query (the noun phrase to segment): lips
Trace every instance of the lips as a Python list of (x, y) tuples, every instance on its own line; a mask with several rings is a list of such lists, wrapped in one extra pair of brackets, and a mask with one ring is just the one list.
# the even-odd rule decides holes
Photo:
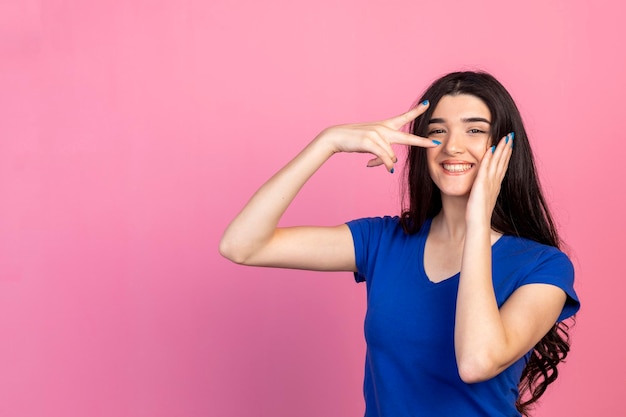
[(445, 162), (440, 165), (444, 168), (444, 170), (449, 172), (452, 173), (462, 173), (468, 171), (475, 165), (470, 163)]

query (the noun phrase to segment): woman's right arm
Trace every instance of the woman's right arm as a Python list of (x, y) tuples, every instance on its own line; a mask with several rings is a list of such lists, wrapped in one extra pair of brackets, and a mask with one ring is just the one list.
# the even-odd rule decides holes
[(258, 190), (227, 228), (220, 243), (220, 253), (234, 262), (249, 265), (318, 270), (356, 271), (352, 236), (346, 224), (332, 227), (295, 227), (277, 228), (278, 223), (283, 214), (307, 180), (334, 154), (340, 152), (360, 152), (374, 155), (368, 166), (385, 165), (390, 172), (397, 159), (391, 145), (395, 143), (427, 147), (437, 146), (430, 140), (399, 131), (402, 126), (416, 118), (427, 109), (427, 102), (399, 116), (381, 122), (331, 127), (323, 131), (302, 151)]

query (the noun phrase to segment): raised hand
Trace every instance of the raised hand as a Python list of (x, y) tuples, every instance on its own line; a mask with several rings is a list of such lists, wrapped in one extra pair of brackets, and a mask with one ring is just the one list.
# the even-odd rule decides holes
[(355, 271), (354, 247), (350, 231), (345, 224), (334, 227), (302, 227), (278, 228), (278, 222), (303, 185), (336, 152), (360, 152), (374, 155), (368, 166), (384, 165), (393, 173), (393, 165), (397, 160), (392, 144), (398, 144), (427, 147), (438, 146), (433, 140), (398, 131), (405, 125), (424, 113), (428, 106), (428, 101), (407, 112), (393, 118), (377, 122), (335, 126), (324, 130), (294, 158), (263, 185), (257, 191), (227, 228), (220, 243), (220, 253), (234, 262), (253, 265), (319, 270)]
[(502, 181), (507, 171), (513, 148), (514, 134), (513, 131), (501, 139), (497, 146), (488, 148), (480, 164), (477, 176), (472, 187), (466, 211), (466, 222), (479, 222), (486, 226), (490, 226), (491, 222), (491, 218), (501, 186)]
[(372, 167), (384, 164), (389, 172), (393, 172), (393, 168), (398, 159), (391, 145), (397, 144), (426, 147), (434, 147), (438, 144), (427, 138), (400, 131), (402, 127), (424, 113), (430, 104), (426, 101), (405, 113), (382, 121), (356, 124), (351, 124), (335, 126), (325, 129), (316, 139), (325, 141), (330, 145), (333, 152), (350, 152), (369, 153), (376, 156), (368, 162), (367, 166)]

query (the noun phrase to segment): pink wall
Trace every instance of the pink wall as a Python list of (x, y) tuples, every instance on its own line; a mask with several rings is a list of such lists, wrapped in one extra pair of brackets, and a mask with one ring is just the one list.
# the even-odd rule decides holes
[[(328, 124), (386, 117), (404, 111), (434, 77), (459, 68), (486, 68), (507, 85), (518, 101), (532, 135), (547, 192), (577, 268), (578, 288), (584, 303), (575, 331), (571, 358), (536, 416), (623, 415), (626, 373), (623, 301), (626, 285), (617, 262), (623, 258), (624, 212), (624, 106), (626, 61), (622, 4), (617, 1), (526, 1), (514, 6), (500, 1), (381, 2), (380, 6), (360, 1), (264, 1), (136, 0), (89, 2), (73, 0), (1, 0), (0, 5), (0, 345), (0, 416), (117, 416), (357, 416), (362, 413), (361, 384), (364, 350), (362, 324), (365, 288), (354, 284), (350, 274), (328, 274), (238, 267), (220, 258), (216, 250), (221, 231), (258, 185)], [(334, 224), (365, 215), (397, 213), (398, 176), (364, 168), (366, 156), (338, 156), (311, 181), (285, 218), (285, 223)]]

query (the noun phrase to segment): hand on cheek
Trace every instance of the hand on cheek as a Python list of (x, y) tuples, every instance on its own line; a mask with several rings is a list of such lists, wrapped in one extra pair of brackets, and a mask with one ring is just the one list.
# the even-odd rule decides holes
[(480, 222), (486, 225), (491, 225), (491, 218), (504, 176), (505, 176), (512, 153), (514, 138), (513, 131), (501, 139), (498, 144), (488, 148), (480, 164), (477, 176), (472, 187), (467, 207), (466, 216), (466, 222)]

